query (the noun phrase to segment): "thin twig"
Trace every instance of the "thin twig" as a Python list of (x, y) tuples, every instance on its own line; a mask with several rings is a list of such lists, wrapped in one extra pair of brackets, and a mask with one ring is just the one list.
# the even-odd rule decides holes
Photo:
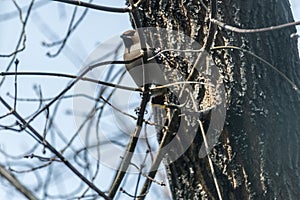
[(15, 72), (14, 87), (14, 94), (15, 92), (14, 97), (14, 107), (13, 105), (14, 110), (16, 110), (17, 100), (18, 87), (17, 82), (17, 74), (19, 61), (17, 58), (15, 61)]
[[(33, 15), (32, 20), (35, 24), (39, 30), (40, 33), (44, 35), (46, 40), (52, 41), (59, 40), (61, 36), (60, 35), (55, 32), (57, 31), (52, 29), (55, 27), (48, 26), (50, 25), (45, 21), (48, 19), (44, 20), (40, 15), (39, 12), (34, 12), (34, 17)], [(68, 46), (68, 44), (67, 43), (64, 47), (64, 51), (62, 51), (62, 54), (75, 66), (76, 66), (80, 65), (85, 62), (82, 59), (79, 55), (80, 54), (86, 54), (82, 52), (83, 51), (78, 52), (76, 48), (72, 48)]]
[(148, 155), (149, 153), (148, 149), (147, 151), (143, 161), (140, 166), (138, 178), (136, 185), (134, 196), (134, 200), (136, 199), (138, 191), (139, 185), (141, 178), (141, 177), (143, 173), (143, 168), (145, 167), (145, 163)]
[[(278, 69), (273, 65), (261, 57), (257, 55), (252, 52), (247, 50), (240, 47), (234, 46), (214, 46), (216, 47), (212, 47), (211, 50), (215, 50), (230, 49), (234, 49), (242, 51), (256, 58), (267, 65), (269, 67), (272, 69), (281, 76), (287, 81), (289, 82), (289, 83), (293, 88), (295, 90), (300, 94), (300, 92), (298, 86), (289, 78), (281, 71)], [(188, 52), (203, 52), (203, 49), (193, 50), (188, 50), (170, 49), (166, 49), (168, 50), (164, 50), (158, 53), (149, 59), (153, 59), (154, 58), (159, 54), (164, 52), (165, 51), (169, 51)], [(164, 85), (162, 86), (157, 86), (153, 88), (153, 89), (166, 87)], [(186, 83), (194, 83), (192, 82), (186, 81)], [(179, 85), (181, 82), (178, 82)], [(173, 83), (173, 84), (177, 84), (177, 83)]]
[[(12, 11), (5, 13), (1, 13), (0, 16), (0, 21), (7, 21), (12, 19), (18, 16), (19, 15), (19, 11)], [(46, 5), (51, 2), (47, 0), (39, 1), (35, 3), (33, 8), (31, 9), (34, 10), (41, 8), (41, 7)], [(26, 12), (24, 11), (28, 10), (29, 6), (28, 5), (21, 7), (22, 12)]]
[(147, 59), (147, 61), (151, 61), (152, 60), (160, 55), (165, 52), (172, 52), (170, 51), (175, 52), (196, 52), (194, 53), (202, 52), (205, 50), (201, 48), (202, 49), (183, 49), (185, 50), (179, 49), (165, 49), (160, 51), (151, 57)]
[(233, 49), (245, 52), (245, 53), (249, 54), (259, 60), (264, 63), (276, 72), (287, 81), (298, 94), (300, 94), (300, 92), (298, 86), (289, 78), (281, 71), (278, 69), (273, 65), (261, 57), (257, 55), (252, 52), (247, 50), (240, 47), (232, 46), (217, 46), (215, 47), (214, 47), (210, 50), (216, 50), (229, 49)]
[(217, 20), (213, 18), (211, 21), (212, 22), (217, 25), (227, 30), (234, 31), (232, 32), (245, 33), (258, 33), (263, 32), (276, 30), (286, 28), (288, 27), (300, 25), (300, 21), (287, 23), (275, 26), (265, 27), (266, 28), (250, 29), (244, 29), (240, 28), (225, 24), (226, 23)]
[(80, 1), (81, 0), (53, 0), (51, 1), (61, 2), (74, 5), (80, 6), (97, 10), (105, 11), (110, 12), (119, 13), (123, 13), (130, 12), (130, 8), (117, 8), (104, 6), (92, 4)]
[(53, 161), (48, 161), (48, 162), (42, 165), (40, 165), (35, 167), (29, 168), (31, 169), (21, 170), (16, 170), (10, 167), (9, 168), (10, 171), (21, 174), (26, 173), (32, 172), (37, 170), (42, 169), (46, 167), (47, 167), (53, 163)]
[[(54, 57), (58, 56), (65, 46), (69, 38), (74, 31), (79, 25), (83, 20), (84, 18), (87, 14), (89, 9), (87, 8), (85, 9), (77, 21), (74, 24), (74, 21), (76, 17), (77, 9), (79, 7), (75, 7), (73, 12), (72, 17), (69, 24), (68, 30), (65, 36), (62, 40), (54, 42), (49, 44), (43, 43), (44, 46), (48, 46), (49, 47), (57, 45), (61, 44), (60, 45), (60, 46), (56, 52), (52, 54), (49, 52), (48, 51), (46, 55), (53, 58)], [(90, 0), (91, 3), (92, 0)]]
[(142, 4), (143, 0), (138, 0), (138, 3), (137, 1), (134, 5), (134, 3), (132, 4), (134, 8), (137, 8)]
[(59, 99), (67, 92), (86, 74), (90, 71), (97, 67), (105, 65), (114, 64), (125, 64), (130, 63), (142, 57), (144, 55), (142, 54), (133, 59), (128, 61), (106, 61), (98, 63), (97, 63), (86, 68), (80, 75), (76, 77), (77, 78), (70, 83), (69, 83), (67, 87), (63, 90), (54, 98), (38, 112), (33, 116), (32, 117), (28, 122), (29, 123), (32, 121), (40, 114), (48, 108)]
[(12, 109), (10, 105), (1, 97), (0, 96), (0, 101), (8, 110), (12, 110), (12, 113), (22, 124), (22, 125), (30, 130), (37, 139), (41, 142), (53, 153), (73, 172), (75, 174), (84, 182), (91, 188), (96, 192), (102, 197), (107, 200), (108, 200), (112, 199), (109, 197), (91, 182), (73, 166), (64, 156), (60, 153), (46, 140), (44, 140), (43, 136), (36, 131), (19, 113)]
[(132, 195), (122, 188), (120, 188), (120, 191), (130, 197), (135, 199), (136, 198), (140, 199), (142, 196), (136, 196)]
[[(15, 52), (10, 55), (12, 56), (11, 60), (5, 70), (5, 71), (9, 71), (19, 51), (18, 50), (23, 40), (23, 45), (25, 49), (25, 43), (24, 39), (22, 40), (23, 37), (26, 37), (25, 28), (29, 19), (29, 17), (31, 13), (32, 8), (34, 4), (35, 0), (32, 0), (28, 8), (27, 14), (25, 18), (24, 22), (22, 22), (23, 26), (22, 25), (22, 30), (18, 40), (17, 44), (15, 48)], [(5, 79), (5, 76), (0, 82), (0, 86), (4, 83)], [(0, 56), (1, 58), (1, 54)]]
[[(204, 44), (203, 47), (204, 50), (208, 52), (209, 52), (214, 40), (216, 31), (216, 27), (211, 20), (212, 19), (216, 18), (217, 14), (217, 0), (211, 0), (210, 3), (210, 20), (208, 33)], [(199, 55), (197, 59), (201, 59), (199, 58), (203, 56), (201, 56)], [(197, 60), (195, 63), (196, 67), (197, 65)]]
[(124, 177), (131, 162), (132, 157), (139, 138), (139, 137), (142, 127), (144, 119), (144, 115), (146, 108), (148, 101), (149, 103), (150, 97), (150, 93), (149, 91), (145, 91), (144, 93), (143, 91), (143, 96), (138, 114), (138, 118), (137, 120), (135, 129), (133, 133), (126, 149), (125, 152), (124, 158), (123, 158), (119, 169), (114, 180), (109, 193), (109, 197), (113, 199)]
[[(209, 28), (206, 39), (202, 48), (200, 49), (203, 49), (205, 52), (204, 52), (199, 53), (199, 54), (193, 65), (192, 69), (190, 71), (186, 80), (186, 81), (190, 81), (190, 80), (195, 72), (198, 66), (199, 67), (202, 60), (207, 56), (206, 52), (209, 52), (212, 46), (215, 36), (216, 32), (216, 28), (215, 24), (212, 23), (211, 19), (215, 18), (217, 14), (217, 0), (211, 0), (210, 3), (210, 19)], [(179, 98), (182, 96), (183, 92), (185, 89), (186, 85), (183, 85), (183, 86), (179, 94)]]
[(197, 120), (199, 124), (200, 129), (202, 136), (205, 147), (206, 153), (207, 153), (207, 157), (209, 162), (210, 169), (213, 177), (214, 182), (217, 192), (219, 200), (222, 200), (222, 197), (219, 185), (215, 172), (213, 164), (209, 154), (210, 154), (209, 148), (205, 133), (202, 122), (199, 120)]
[(36, 155), (32, 153), (31, 154), (23, 156), (25, 158), (31, 159), (36, 158), (41, 161), (44, 162), (51, 162), (55, 161), (60, 162), (62, 161), (60, 160), (55, 157), (51, 157), (47, 158), (49, 157), (44, 157)]
[[(48, 107), (45, 111), (46, 119), (45, 118), (45, 123), (43, 133), (43, 137), (45, 141), (46, 139), (47, 134), (48, 128), (47, 130), (49, 121), (49, 114), (50, 116), (49, 112), (50, 112)], [(45, 155), (46, 151), (46, 146), (44, 146), (42, 151)]]
[[(66, 78), (77, 79), (79, 76), (67, 74), (58, 73), (46, 72), (16, 72), (18, 73), (10, 72), (0, 72), (0, 76), (18, 75), (37, 76), (51, 76), (62, 77)], [(120, 85), (102, 81), (90, 78), (81, 77), (80, 80), (92, 82), (98, 84), (116, 88), (125, 90), (138, 92), (142, 92), (142, 89), (140, 88), (136, 88)]]
[[(167, 184), (162, 181), (160, 182), (150, 177), (145, 173), (141, 173), (141, 175), (148, 179), (149, 179), (154, 183), (155, 183), (160, 186), (167, 186), (165, 185)], [(140, 169), (136, 164), (132, 163), (129, 163), (138, 170), (140, 171)]]
[[(0, 54), (0, 57), (10, 57), (24, 50), (26, 46), (26, 39), (27, 39), (25, 31), (26, 23), (30, 12), (33, 5), (33, 1), (30, 5), (27, 16), (26, 17), (24, 21), (23, 18), (22, 11), (21, 9), (15, 0), (13, 0), (13, 2), (17, 9), (19, 14), (20, 21), (22, 25), (21, 34), (19, 38), (18, 44), (14, 52), (7, 54)], [(18, 48), (21, 43), (22, 40), (22, 46), (19, 50)], [(23, 37), (23, 41), (22, 39)]]
[(159, 148), (154, 160), (151, 166), (150, 171), (145, 182), (143, 186), (139, 196), (141, 196), (139, 200), (141, 200), (145, 199), (145, 193), (146, 195), (154, 179), (160, 164), (163, 158), (167, 152), (166, 153), (165, 144), (166, 146), (170, 139), (170, 138), (174, 133), (169, 128), (173, 126), (174, 123), (177, 123), (174, 119), (173, 117), (177, 118), (177, 113), (175, 112), (171, 118), (171, 110), (170, 108), (166, 108), (166, 112), (167, 112), (166, 116), (167, 116), (165, 124), (166, 126), (161, 131), (163, 135), (162, 139), (161, 140)]
[(13, 186), (21, 193), (27, 198), (30, 200), (38, 200), (38, 198), (26, 187), (10, 172), (3, 167), (5, 166), (0, 165), (0, 175), (4, 178), (11, 183), (12, 187)]

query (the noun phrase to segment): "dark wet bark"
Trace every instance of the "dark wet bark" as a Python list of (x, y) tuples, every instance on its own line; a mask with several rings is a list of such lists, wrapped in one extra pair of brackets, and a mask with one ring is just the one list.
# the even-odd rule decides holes
[[(276, 71), (253, 56), (239, 50), (224, 49), (209, 51), (222, 73), (227, 95), (227, 114), (223, 132), (211, 154), (223, 199), (300, 199), (300, 169), (299, 165), (300, 157), (300, 126), (298, 113), (300, 112), (299, 93)], [(296, 31), (294, 27), (279, 30), (260, 33), (234, 33), (218, 27), (215, 34), (213, 46), (233, 45), (251, 51), (272, 64), (298, 85), (300, 79), (299, 60), (296, 40), (289, 37)], [(144, 2), (140, 11), (141, 22), (144, 27), (160, 27), (183, 31), (187, 35), (196, 40), (202, 45), (207, 41), (208, 35), (210, 14), (205, 10), (199, 1), (193, 0), (182, 1), (178, 0), (157, 0)], [(202, 142), (199, 131), (193, 143), (183, 156), (175, 162), (168, 166), (169, 179), (174, 199), (218, 199), (207, 158), (198, 159), (198, 153)], [(217, 19), (227, 24), (242, 28), (261, 28), (285, 23), (293, 21), (289, 0), (269, 0), (259, 1), (231, 0), (229, 1), (217, 1)], [(211, 3), (203, 0), (209, 8)], [(197, 81), (197, 76), (192, 78)]]

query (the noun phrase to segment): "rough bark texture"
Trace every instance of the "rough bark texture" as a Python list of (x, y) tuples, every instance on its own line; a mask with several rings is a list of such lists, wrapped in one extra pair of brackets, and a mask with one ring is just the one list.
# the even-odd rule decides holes
[[(300, 178), (299, 174), (300, 150), (300, 128), (298, 112), (300, 111), (299, 94), (286, 80), (275, 71), (251, 55), (237, 50), (224, 49), (210, 51), (223, 76), (223, 80), (226, 87), (227, 103), (227, 116), (223, 132), (211, 154), (223, 199), (300, 199)], [(296, 40), (290, 38), (290, 34), (296, 32), (295, 27), (280, 30), (250, 34), (235, 33), (218, 28), (214, 40), (214, 46), (232, 45), (244, 48), (256, 54), (272, 64), (294, 82), (300, 79), (299, 60)], [(209, 14), (198, 0), (158, 0), (154, 1), (144, 1), (140, 10), (140, 17), (143, 27), (160, 27), (181, 31), (203, 45), (207, 39), (209, 27)], [(168, 170), (171, 188), (174, 199), (218, 199), (207, 158), (199, 159), (198, 154), (202, 142), (199, 131), (193, 143), (182, 157), (168, 166)], [(258, 28), (281, 24), (293, 21), (289, 0), (268, 0), (260, 1), (230, 0), (230, 1), (217, 1), (218, 12), (217, 19), (231, 25), (243, 28)], [(210, 8), (210, 1), (202, 1)], [(199, 76), (192, 79), (199, 80)], [(184, 71), (184, 67), (178, 68)]]

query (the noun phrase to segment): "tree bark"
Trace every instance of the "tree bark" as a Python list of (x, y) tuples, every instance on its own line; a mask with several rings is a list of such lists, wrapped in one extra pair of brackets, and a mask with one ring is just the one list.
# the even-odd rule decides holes
[[(213, 48), (209, 52), (221, 72), (226, 91), (227, 115), (223, 131), (218, 143), (211, 152), (210, 156), (213, 161), (218, 181), (223, 199), (300, 199), (300, 189), (299, 164), (300, 158), (300, 128), (298, 112), (300, 111), (299, 92), (282, 76), (269, 66), (252, 55), (240, 50), (226, 48), (217, 50)], [(299, 60), (296, 40), (289, 37), (297, 31), (294, 27), (259, 33), (235, 33), (218, 27), (213, 38), (213, 46), (237, 46), (252, 52), (273, 65), (295, 83), (300, 79)], [(157, 0), (155, 1), (144, 1), (139, 12), (141, 24), (145, 27), (159, 27), (181, 31), (201, 44), (205, 44), (209, 35), (209, 22), (210, 12), (206, 10), (200, 0), (188, 0), (184, 1), (174, 0)], [(218, 199), (207, 157), (200, 159), (198, 154), (202, 141), (199, 130), (197, 136), (187, 151), (178, 160), (167, 166), (172, 194), (174, 199)], [(277, 25), (293, 21), (289, 0), (274, 0), (256, 1), (230, 0), (230, 1), (217, 1), (217, 19), (229, 25), (244, 28), (259, 28)], [(204, 4), (211, 10), (211, 2), (203, 0)], [(198, 81), (199, 76), (192, 79)]]

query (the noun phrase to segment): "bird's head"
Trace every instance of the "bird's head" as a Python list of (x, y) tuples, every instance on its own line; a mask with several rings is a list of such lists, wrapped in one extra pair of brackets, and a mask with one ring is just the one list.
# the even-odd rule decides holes
[(138, 45), (140, 43), (139, 40), (138, 34), (136, 30), (129, 30), (125, 32), (120, 36), (123, 40), (125, 47), (128, 52), (126, 53), (130, 53), (130, 51), (133, 45)]

